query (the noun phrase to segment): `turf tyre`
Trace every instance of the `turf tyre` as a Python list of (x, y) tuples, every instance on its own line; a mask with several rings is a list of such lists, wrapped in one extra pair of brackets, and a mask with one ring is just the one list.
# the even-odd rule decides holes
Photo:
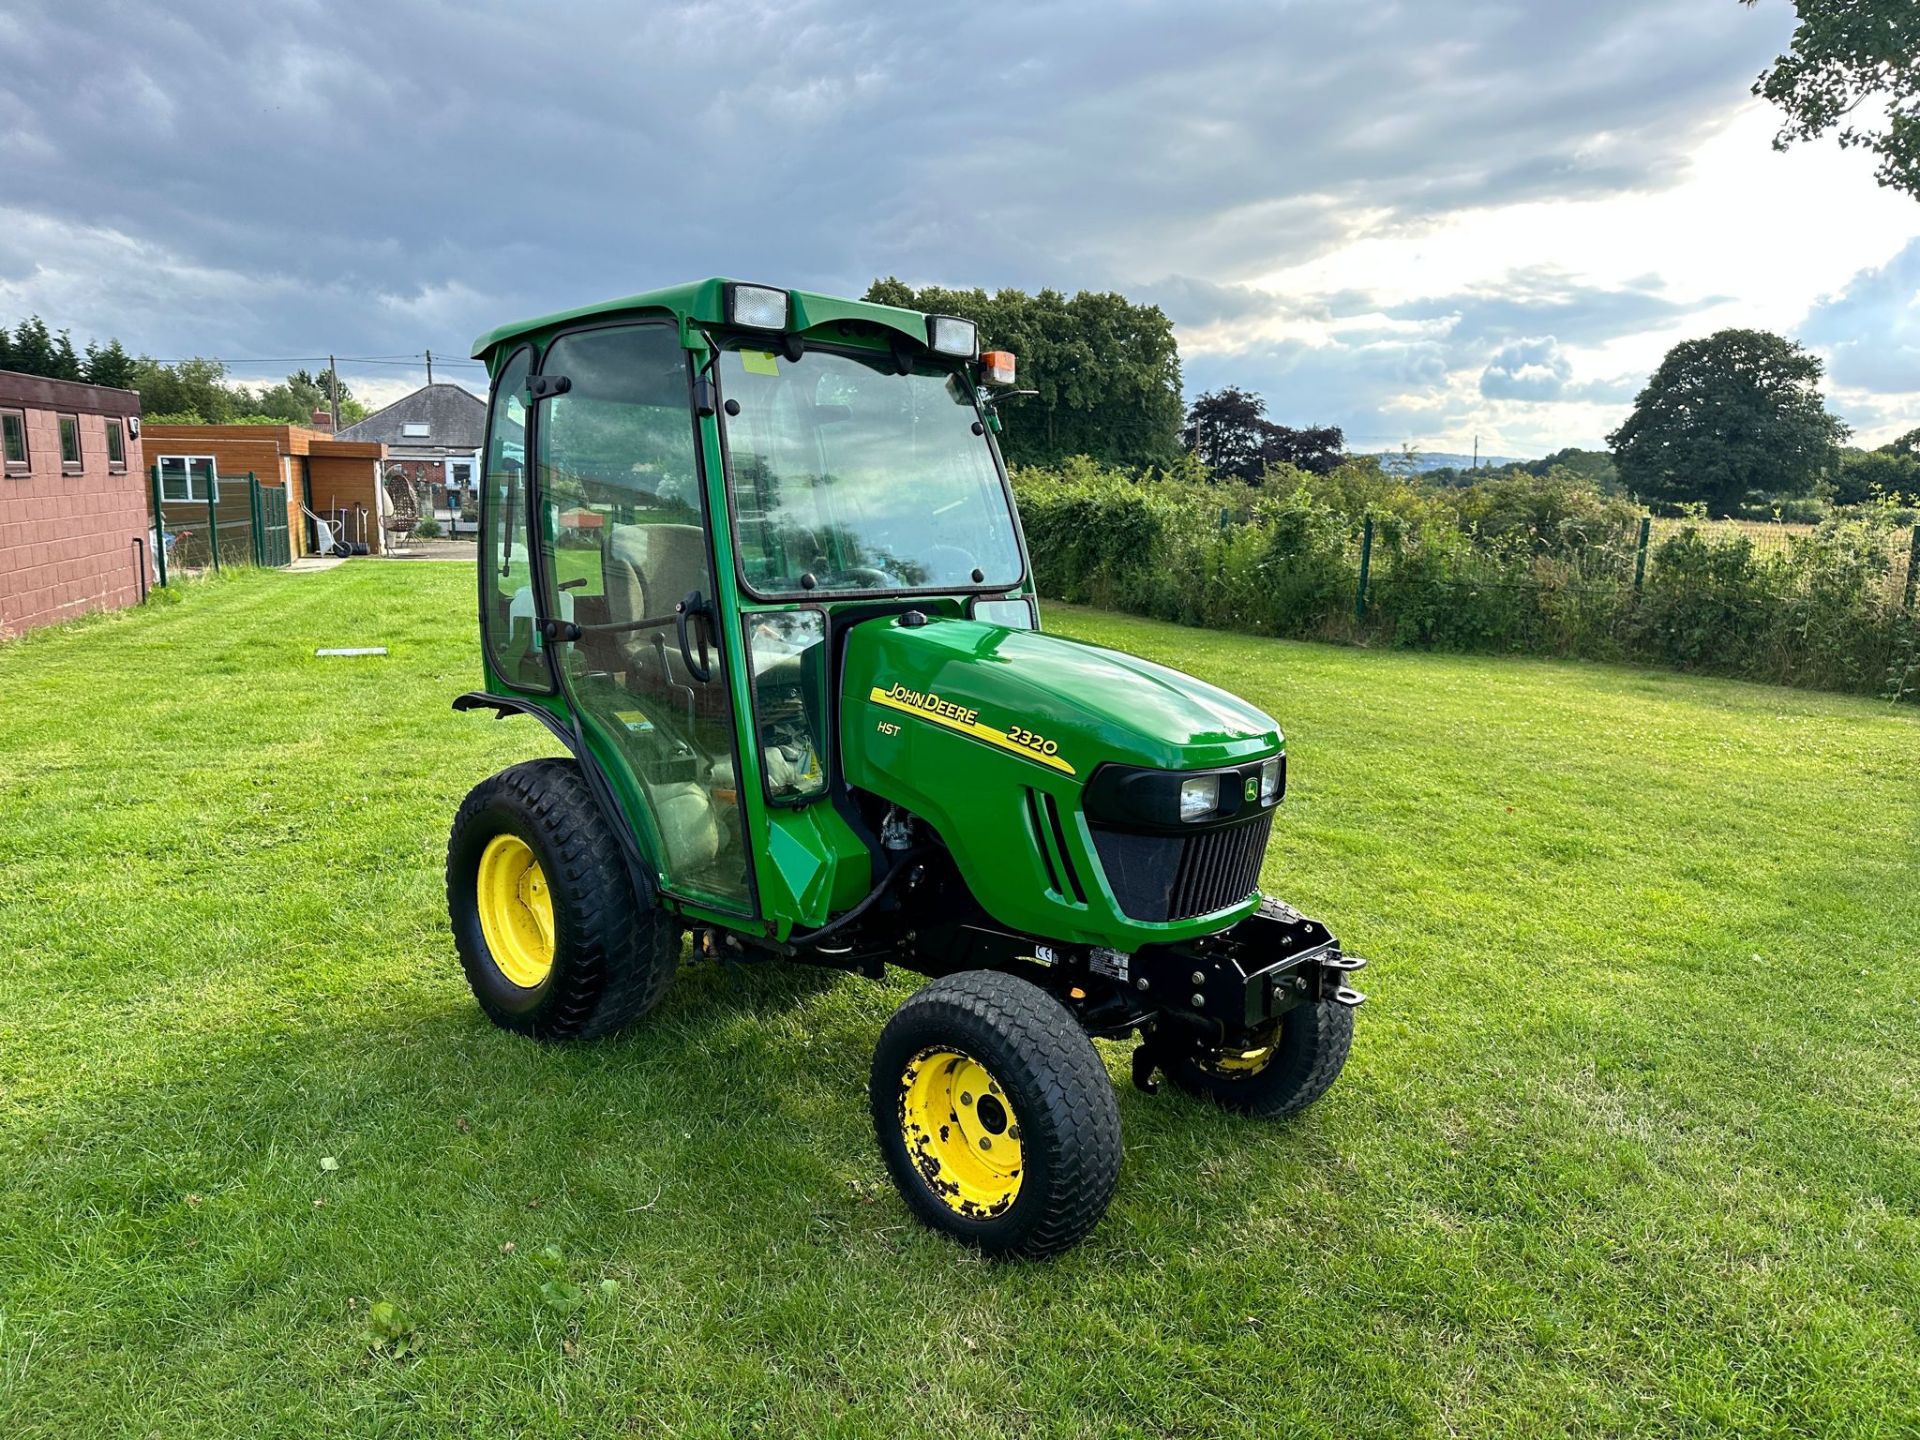
[[(1119, 1112), (1111, 1081), (1092, 1043), (1067, 1008), (1032, 982), (996, 972), (968, 971), (934, 980), (905, 1002), (886, 1025), (877, 1043), (870, 1078), (870, 1101), (876, 1133), (890, 1177), (915, 1216), (927, 1225), (991, 1255), (1051, 1256), (1085, 1237), (1105, 1213), (1116, 1186), (1122, 1155)], [(902, 1075), (912, 1058), (929, 1047), (950, 1047), (977, 1060), (999, 1080), (1021, 1128), (1024, 1175), (1011, 1207), (990, 1219), (962, 1216), (935, 1194), (912, 1160), (905, 1133)]]
[[(617, 840), (573, 759), (541, 759), (515, 765), (476, 785), (458, 809), (449, 838), (446, 877), (450, 920), (463, 969), (481, 1009), (501, 1028), (545, 1041), (588, 1039), (607, 1035), (638, 1019), (656, 1004), (675, 974), (680, 929), (649, 895), (637, 896)], [(501, 833), (515, 834), (531, 848), (546, 878), (554, 909), (554, 953), (551, 968), (541, 983), (526, 989), (510, 981), (488, 951), (475, 894), (481, 852)]]
[(1177, 1088), (1253, 1118), (1276, 1119), (1295, 1114), (1325, 1095), (1340, 1075), (1350, 1050), (1354, 1026), (1354, 1009), (1330, 999), (1296, 1007), (1283, 1017), (1271, 1059), (1258, 1071), (1229, 1075), (1218, 1073), (1194, 1056), (1175, 1056), (1164, 1068)]

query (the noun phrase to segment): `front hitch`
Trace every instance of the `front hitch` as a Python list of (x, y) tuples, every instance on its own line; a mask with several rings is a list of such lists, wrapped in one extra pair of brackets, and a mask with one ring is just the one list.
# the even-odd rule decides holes
[(1258, 909), (1227, 931), (1179, 945), (1145, 947), (1130, 958), (1135, 989), (1158, 1011), (1155, 1025), (1134, 1057), (1134, 1082), (1142, 1088), (1150, 1087), (1169, 1030), (1209, 1048), (1225, 1048), (1253, 1041), (1296, 1006), (1324, 1001), (1357, 1008), (1367, 997), (1347, 982), (1368, 961), (1345, 953), (1327, 928), (1276, 898), (1263, 896)]

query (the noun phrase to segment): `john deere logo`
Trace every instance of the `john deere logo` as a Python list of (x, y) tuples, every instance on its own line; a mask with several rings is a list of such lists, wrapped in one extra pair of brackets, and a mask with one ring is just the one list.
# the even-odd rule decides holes
[(1244, 788), (1244, 799), (1248, 802), (1257, 801), (1259, 790), (1258, 776), (1247, 778)]

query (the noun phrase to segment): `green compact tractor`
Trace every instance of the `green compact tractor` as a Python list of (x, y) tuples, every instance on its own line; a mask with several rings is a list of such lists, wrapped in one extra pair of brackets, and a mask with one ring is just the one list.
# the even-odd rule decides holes
[(1014, 357), (980, 350), (968, 320), (713, 279), (498, 328), (476, 344), (492, 378), (481, 515), (479, 602), (486, 684), (455, 707), (534, 716), (570, 754), (514, 766), (475, 787), (455, 817), (446, 868), (454, 937), (477, 1000), (499, 1026), (548, 1041), (606, 1035), (647, 1013), (670, 982), (686, 933), (696, 957), (790, 960), (879, 976), (888, 962), (932, 977), (883, 1028), (870, 1072), (871, 1113), (891, 1179), (920, 1219), (987, 1252), (1053, 1253), (1083, 1237), (1110, 1203), (1122, 1155), (1116, 1098), (1091, 1038), (1138, 1038), (1131, 1078), (1151, 1091), (1158, 1071), (1186, 1091), (1255, 1117), (1289, 1115), (1329, 1089), (1350, 1048), (1358, 966), (1324, 927), (1256, 888), (1287, 765), (1275, 721), (1232, 695), (1163, 666), (1042, 633), (1022, 532), (994, 436)]

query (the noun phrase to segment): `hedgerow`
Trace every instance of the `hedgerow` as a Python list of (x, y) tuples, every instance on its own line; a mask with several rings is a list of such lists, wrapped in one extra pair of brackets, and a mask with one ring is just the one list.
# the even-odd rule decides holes
[[(1014, 481), (1042, 595), (1174, 621), (1259, 634), (1411, 648), (1522, 653), (1648, 662), (1679, 669), (1912, 700), (1920, 690), (1920, 627), (1905, 606), (1891, 511), (1871, 507), (1835, 513), (1811, 530), (1729, 535), (1689, 523), (1641, 547), (1642, 513), (1627, 501), (1597, 493), (1566, 472), (1500, 476), (1462, 488), (1431, 487), (1386, 474), (1374, 463), (1353, 463), (1325, 476), (1277, 469), (1260, 486), (1212, 482), (1193, 464), (1135, 476), (1078, 458), (1055, 468), (1017, 470)], [(1363, 598), (1360, 561), (1369, 526), (1373, 535)]]

